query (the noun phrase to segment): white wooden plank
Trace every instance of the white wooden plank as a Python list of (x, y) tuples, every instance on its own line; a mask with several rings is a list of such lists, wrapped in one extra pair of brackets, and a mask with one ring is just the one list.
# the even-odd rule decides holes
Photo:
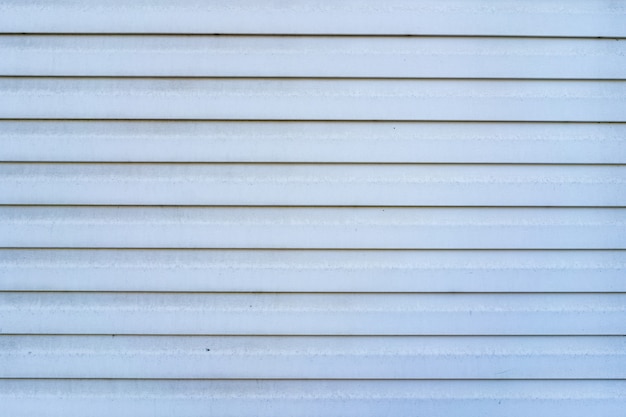
[(626, 78), (626, 42), (592, 39), (404, 37), (300, 37), (181, 36), (30, 36), (0, 36), (0, 75), (59, 76), (126, 76), (317, 77), (496, 78), (536, 78), (611, 79)]
[(232, 335), (623, 335), (626, 331), (626, 294), (320, 294), (289, 294), (181, 293), (175, 294), (153, 293), (86, 293), (0, 292), (0, 316), (3, 334), (99, 334)]
[(34, 415), (44, 415), (52, 417), (84, 417), (86, 409), (92, 417), (170, 417), (174, 415), (193, 417), (216, 415), (227, 417), (388, 417), (391, 409), (395, 417), (414, 417), (416, 410), (433, 417), (465, 417), (469, 415), (523, 417), (529, 416), (548, 417), (563, 415), (570, 417), (586, 417), (590, 416), (621, 417), (626, 406), (626, 382), (601, 380), (585, 381), (444, 381), (440, 380), (418, 381), (326, 381), (304, 380), (272, 381), (254, 380), (213, 381), (191, 380), (26, 380), (0, 380), (0, 397), (5, 411), (14, 417), (30, 417)]
[(626, 342), (623, 337), (342, 337), (236, 337), (56, 336), (2, 336), (0, 340), (0, 378), (101, 378), (234, 379), (531, 379), (624, 379), (626, 375)]
[(417, 2), (409, 0), (388, 0), (383, 3), (372, 0), (335, 1), (331, 0), (298, 0), (285, 3), (267, 0), (238, 0), (226, 2), (215, 0), (180, 0), (175, 3), (167, 0), (153, 0), (129, 3), (123, 0), (92, 1), (86, 0), (1, 0), (0, 5), (0, 28), (1, 32), (120, 33), (192, 33), (347, 34), (435, 34), (569, 36), (625, 36), (626, 8), (623, 1), (565, 0), (532, 1), (452, 0), (429, 0)]
[(199, 162), (353, 162), (518, 163), (626, 163), (626, 124), (594, 123), (502, 123), (372, 122), (229, 122), (115, 121), (6, 121), (0, 121), (0, 160), (6, 161)]
[(626, 121), (626, 81), (518, 81), (496, 80), (347, 80), (325, 79), (308, 80), (294, 79), (179, 79), (32, 78), (0, 78), (0, 118), (125, 119), (197, 119), (346, 120), (437, 120), (514, 121), (582, 121), (613, 122)]
[(0, 207), (0, 247), (69, 247), (208, 248), (302, 248), (471, 249), (626, 249), (626, 209), (611, 208), (316, 208), (168, 207), (6, 207)]
[(626, 166), (508, 165), (370, 165), (225, 164), (14, 164), (0, 163), (0, 204), (151, 205), (263, 205), (382, 206), (626, 206)]
[(626, 292), (626, 251), (369, 251), (225, 250), (6, 250), (0, 250), (0, 290), (21, 291), (145, 291), (256, 292)]

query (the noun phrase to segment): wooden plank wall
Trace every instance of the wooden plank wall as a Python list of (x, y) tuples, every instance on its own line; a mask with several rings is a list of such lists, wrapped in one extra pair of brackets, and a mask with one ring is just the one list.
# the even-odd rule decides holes
[(187, 0), (0, 0), (0, 400), (3, 415), (19, 416), (276, 416), (510, 416), (621, 417), (626, 407), (626, 105), (626, 1), (357, 0), (233, 1)]

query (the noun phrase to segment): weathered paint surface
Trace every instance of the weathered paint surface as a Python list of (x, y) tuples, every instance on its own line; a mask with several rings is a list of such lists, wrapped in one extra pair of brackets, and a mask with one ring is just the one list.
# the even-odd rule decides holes
[(235, 1), (0, 0), (0, 414), (14, 416), (291, 416), (399, 416), (623, 417), (626, 406), (626, 123), (626, 3), (621, 1), (569, 0), (515, 1), (467, 0)]
[(127, 164), (5, 164), (0, 163), (0, 204), (188, 205), (319, 206), (483, 206), (626, 206), (626, 167), (593, 165), (484, 165), (438, 164), (434, 165), (310, 164), (143, 164), (134, 166)]
[(63, 0), (1, 0), (0, 5), (0, 31), (12, 33), (119, 33), (296, 34), (433, 35), (538, 36), (597, 36), (618, 37), (626, 34), (623, 23), (626, 16), (626, 7), (622, 1), (572, 0), (513, 1), (473, 0), (428, 0), (417, 2), (410, 0), (389, 0), (382, 3), (376, 0), (355, 0), (338, 2), (334, 0), (298, 0), (287, 2), (278, 2), (270, 0), (238, 0), (226, 2), (218, 0), (180, 0), (174, 3), (168, 0), (153, 0), (130, 3), (124, 0)]
[(188, 121), (82, 121), (0, 120), (0, 156), (3, 161), (60, 162), (206, 162), (405, 163), (594, 164), (619, 164), (626, 160), (626, 123), (549, 123), (445, 122), (358, 122)]
[(116, 76), (275, 77), (363, 77), (490, 78), (619, 79), (626, 75), (626, 42), (606, 39), (447, 37), (368, 37), (343, 36), (304, 37), (178, 36), (91, 35), (87, 36), (34, 36), (0, 35), (0, 75)]
[(6, 249), (0, 251), (0, 284), (5, 290), (20, 291), (42, 290), (53, 291), (109, 291), (220, 292), (412, 292), (486, 292), (490, 293), (593, 292), (626, 292), (626, 281), (623, 277), (626, 266), (626, 250), (400, 250), (266, 250), (182, 249), (154, 250), (126, 249)]
[(501, 121), (626, 122), (626, 81), (562, 80), (558, 81), (433, 79), (283, 79), (185, 78), (136, 79), (132, 78), (98, 78), (0, 77), (0, 117), (12, 119), (139, 119), (312, 120), (413, 120), (436, 121)]

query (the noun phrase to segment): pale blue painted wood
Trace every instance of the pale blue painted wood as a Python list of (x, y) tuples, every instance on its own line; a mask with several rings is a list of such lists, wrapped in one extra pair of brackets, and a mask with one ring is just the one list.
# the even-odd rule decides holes
[(3, 161), (148, 162), (301, 162), (313, 163), (334, 162), (363, 163), (467, 163), (626, 164), (626, 123), (546, 123), (444, 122), (278, 122), (118, 121), (0, 121), (0, 157)]
[(526, 417), (530, 414), (543, 417), (550, 417), (561, 414), (571, 417), (586, 417), (599, 414), (605, 417), (622, 417), (626, 401), (626, 382), (617, 380), (537, 380), (533, 381), (447, 380), (422, 381), (410, 380), (188, 380), (0, 380), (0, 398), (5, 408), (11, 415), (21, 417), (39, 415), (43, 412), (52, 417), (82, 417), (87, 409), (93, 417), (107, 417), (113, 414), (126, 417), (169, 417), (175, 414), (196, 417), (215, 415), (234, 417), (317, 417), (322, 416), (337, 417), (388, 416), (391, 410), (394, 416), (413, 417), (417, 410), (434, 417), (465, 417), (471, 415)]
[(585, 0), (503, 1), (317, 0), (282, 2), (259, 0), (142, 0), (0, 0), (0, 283), (0, 401), (3, 413), (12, 416), (386, 416), (624, 416), (626, 394), (624, 358), (626, 218), (623, 166), (626, 159), (624, 56), (626, 2)]
[(65, 76), (148, 76), (294, 77), (493, 78), (617, 79), (626, 76), (626, 42), (592, 39), (572, 39), (456, 37), (317, 37), (168, 36), (0, 36), (0, 75)]
[(529, 251), (511, 250), (404, 250), (400, 251), (378, 250), (216, 250), (40, 249), (0, 249), (0, 288), (15, 291), (82, 291), (251, 292), (494, 292), (502, 293), (513, 292), (535, 293), (548, 292), (626, 292), (624, 273), (626, 266), (626, 251), (572, 250)]
[(342, 249), (626, 249), (626, 208), (432, 208), (364, 207), (324, 208), (292, 207), (126, 207), (0, 206), (0, 247), (61, 248), (207, 248)]
[(480, 336), (458, 337), (418, 336), (369, 336), (355, 337), (339, 336), (120, 336), (65, 336), (0, 336), (0, 378), (14, 378), (199, 379), (478, 379), (518, 380), (523, 379), (572, 379), (571, 363), (576, 361), (577, 371), (574, 379), (624, 379), (626, 375), (626, 340), (619, 336)]
[(377, 34), (422, 35), (426, 34), (508, 36), (595, 36), (623, 37), (626, 33), (623, 23), (626, 18), (626, 8), (623, 1), (573, 0), (462, 0), (388, 0), (384, 2), (373, 0), (292, 0), (286, 3), (267, 0), (179, 0), (173, 4), (170, 0), (154, 0), (135, 2), (115, 0), (3, 0), (0, 4), (0, 31), (18, 33), (172, 33), (299, 34)]
[(0, 164), (0, 204), (153, 205), (181, 205), (335, 206), (626, 206), (626, 166), (574, 165), (387, 165), (355, 164), (350, 165), (246, 164), (57, 164)]
[(335, 79), (238, 79), (229, 78), (173, 79), (8, 77), (0, 79), (0, 118), (19, 119), (215, 119), (242, 120), (408, 120), (447, 121), (519, 121), (596, 122), (626, 122), (626, 81), (479, 80)]
[(443, 335), (623, 335), (626, 330), (626, 294), (358, 294), (279, 294), (196, 293), (192, 294), (147, 293), (81, 293), (13, 292), (0, 294), (2, 332), (6, 334), (68, 334), (141, 335), (145, 334), (190, 335)]

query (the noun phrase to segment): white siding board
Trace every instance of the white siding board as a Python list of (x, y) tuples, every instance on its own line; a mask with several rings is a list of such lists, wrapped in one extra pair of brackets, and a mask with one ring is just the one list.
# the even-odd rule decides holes
[[(148, 378), (187, 379), (276, 379), (541, 379), (565, 379), (626, 378), (626, 342), (623, 337), (431, 337), (264, 337), (114, 336), (1, 336), (0, 341), (0, 378), (69, 378), (144, 379)], [(571, 369), (573, 361), (577, 368), (574, 375)]]
[(580, 121), (619, 122), (626, 121), (626, 81), (610, 81), (426, 80), (300, 79), (174, 79), (46, 78), (0, 78), (0, 118), (125, 119), (199, 119), (344, 120), (558, 121)]
[(626, 292), (624, 273), (626, 266), (626, 251), (457, 251), (361, 251), (229, 250), (46, 250), (0, 249), (0, 288), (6, 291), (131, 291), (270, 292), (542, 292)]
[(211, 205), (382, 206), (626, 206), (626, 166), (565, 166), (535, 165), (516, 166), (504, 165), (354, 165), (184, 164), (140, 164), (0, 164), (0, 204), (155, 205)]
[(278, 381), (128, 380), (24, 380), (0, 380), (0, 396), (4, 409), (13, 416), (20, 417), (44, 414), (53, 417), (84, 417), (86, 408), (93, 417), (125, 416), (132, 417), (170, 417), (174, 415), (201, 417), (212, 414), (229, 417), (335, 417), (387, 416), (391, 409), (396, 417), (414, 417), (416, 409), (435, 417), (465, 417), (469, 415), (505, 415), (513, 417), (550, 417), (561, 414), (571, 417), (586, 417), (599, 414), (605, 417), (622, 417), (626, 401), (626, 382), (605, 380), (571, 381), (546, 380), (542, 381), (452, 381), (448, 380), (412, 381), (403, 380), (367, 381), (362, 380), (342, 381), (290, 380)]
[(267, 0), (241, 0), (225, 2), (214, 0), (180, 0), (174, 4), (166, 0), (152, 0), (132, 3), (122, 0), (91, 1), (87, 0), (1, 0), (0, 5), (0, 31), (9, 33), (46, 32), (69, 33), (156, 33), (315, 34), (382, 34), (419, 35), (430, 34), (453, 35), (592, 36), (624, 37), (626, 33), (623, 23), (626, 18), (626, 8), (622, 1), (566, 0), (523, 1), (447, 0), (430, 0), (417, 2), (409, 0), (391, 0), (383, 3), (372, 0), (341, 1), (325, 0), (299, 0), (286, 3)]
[(338, 208), (214, 207), (54, 207), (0, 206), (0, 247), (113, 248), (117, 247), (156, 248), (261, 248), (431, 249), (626, 249), (626, 209), (614, 208)]
[(54, 161), (131, 162), (264, 162), (437, 163), (582, 163), (626, 164), (626, 123), (506, 123), (342, 122), (283, 122), (119, 121), (0, 121), (0, 159), (4, 161)]
[(624, 192), (626, 151), (626, 2), (587, 0), (392, 0), (388, 1), (160, 0), (0, 0), (0, 402), (6, 415), (95, 416), (416, 416), (623, 416), (626, 405), (626, 209)]
[(304, 77), (506, 78), (613, 79), (624, 78), (626, 74), (626, 42), (613, 40), (581, 39), (502, 38), (343, 37), (144, 36), (11, 36), (0, 36), (0, 75), (59, 76), (133, 76)]
[(92, 334), (251, 335), (623, 335), (626, 330), (626, 294), (350, 294), (230, 294), (226, 293), (180, 294), (144, 293), (77, 293), (14, 292), (0, 294), (0, 316), (3, 334)]

